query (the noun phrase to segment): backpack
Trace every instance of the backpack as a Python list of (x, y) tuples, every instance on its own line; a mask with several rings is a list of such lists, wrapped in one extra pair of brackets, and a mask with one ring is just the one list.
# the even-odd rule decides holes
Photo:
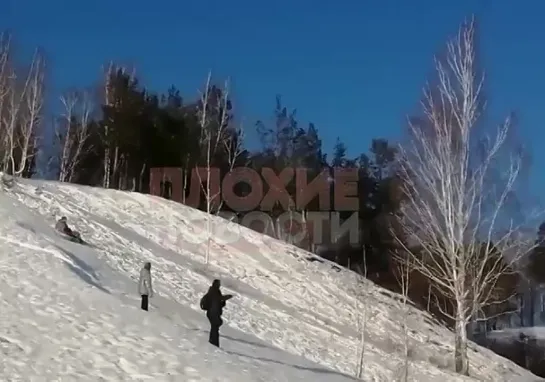
[(208, 294), (206, 294), (201, 298), (200, 303), (200, 308), (203, 310), (208, 310), (209, 307)]

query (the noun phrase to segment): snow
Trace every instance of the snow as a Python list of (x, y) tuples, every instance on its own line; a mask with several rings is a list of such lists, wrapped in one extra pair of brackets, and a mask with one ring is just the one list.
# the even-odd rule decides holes
[[(0, 283), (0, 351), (2, 355), (1, 380), (71, 380), (236, 381), (353, 381), (358, 362), (360, 337), (357, 323), (363, 312), (367, 312), (364, 381), (394, 381), (398, 378), (403, 362), (402, 306), (399, 297), (355, 275), (309, 253), (217, 217), (214, 221), (215, 234), (211, 244), (211, 264), (205, 265), (206, 242), (203, 238), (206, 214), (189, 207), (148, 195), (49, 182), (23, 180), (0, 193)], [(470, 349), (471, 379), (452, 373), (452, 334), (426, 314), (412, 307), (406, 319), (410, 337), (410, 380), (419, 381), (537, 381), (541, 379), (490, 351), (472, 344)], [(214, 278), (221, 278), (223, 292), (236, 295), (227, 303), (220, 335), (220, 350), (207, 343), (208, 322), (197, 304)], [(136, 280), (144, 261), (151, 261), (155, 296), (151, 299), (149, 312), (140, 311)], [(70, 226), (79, 231), (90, 246), (73, 243), (61, 238), (52, 228), (59, 216), (67, 216)]]
[(529, 327), (507, 328), (500, 330), (496, 330), (486, 333), (486, 338), (490, 340), (506, 341), (510, 342), (514, 341), (516, 342), (520, 341), (520, 335), (540, 341), (545, 341), (545, 327), (537, 326)]

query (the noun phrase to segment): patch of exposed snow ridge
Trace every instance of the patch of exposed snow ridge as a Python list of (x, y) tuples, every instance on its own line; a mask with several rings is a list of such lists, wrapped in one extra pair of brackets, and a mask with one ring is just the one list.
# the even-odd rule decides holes
[[(169, 381), (317, 381), (353, 381), (358, 362), (360, 336), (356, 331), (358, 318), (365, 303), (367, 314), (367, 326), (363, 380), (368, 381), (398, 381), (403, 360), (402, 308), (397, 297), (345, 270), (335, 271), (329, 262), (307, 261), (312, 254), (218, 218), (213, 218), (217, 231), (212, 242), (210, 265), (204, 266), (205, 244), (199, 237), (204, 230), (206, 214), (191, 208), (153, 196), (65, 184), (24, 180), (0, 194), (0, 349), (2, 360), (0, 380), (126, 381), (131, 380)], [(537, 381), (541, 379), (487, 350), (474, 345), (470, 351), (472, 379), (461, 377), (452, 372), (452, 334), (446, 329), (433, 323), (431, 317), (412, 308), (407, 320), (410, 331), (410, 381)], [(214, 278), (221, 277), (224, 291), (236, 296), (228, 302), (224, 315), (225, 324), (221, 329), (221, 350), (207, 344), (208, 322), (197, 304)], [(151, 260), (155, 295), (148, 313), (139, 309), (136, 282), (141, 265)], [(92, 246), (83, 246), (60, 238), (52, 229), (56, 219), (64, 215)]]

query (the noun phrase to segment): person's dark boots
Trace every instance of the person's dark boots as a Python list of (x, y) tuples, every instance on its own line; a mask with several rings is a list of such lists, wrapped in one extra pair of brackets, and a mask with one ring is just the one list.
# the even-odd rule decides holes
[(209, 342), (211, 344), (217, 347), (219, 347), (219, 327), (213, 326), (212, 326), (210, 331)]
[(148, 311), (148, 296), (146, 295), (142, 295), (141, 305), (141, 309), (147, 311)]

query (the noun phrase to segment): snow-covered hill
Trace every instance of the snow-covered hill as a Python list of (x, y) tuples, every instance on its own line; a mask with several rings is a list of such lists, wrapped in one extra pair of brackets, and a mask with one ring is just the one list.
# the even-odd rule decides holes
[[(206, 216), (200, 211), (153, 196), (48, 182), (24, 181), (0, 193), (0, 324), (1, 380), (125, 381), (129, 380), (186, 381), (351, 381), (357, 367), (360, 336), (356, 329), (361, 312), (367, 312), (364, 380), (372, 381), (393, 381), (398, 377), (402, 362), (403, 337), (401, 329), (402, 308), (398, 299), (386, 291), (306, 252), (218, 218), (214, 218), (218, 232), (212, 243), (210, 265), (203, 264), (207, 244), (198, 236), (204, 229)], [(416, 381), (455, 381), (470, 380), (505, 381), (537, 381), (541, 379), (483, 348), (471, 347), (471, 380), (452, 373), (452, 336), (448, 330), (433, 323), (431, 317), (413, 308), (407, 319), (410, 330), (410, 379)], [(225, 308), (220, 350), (207, 344), (208, 323), (197, 304), (214, 277), (222, 280), (224, 292), (236, 295)], [(143, 261), (152, 262), (152, 273), (157, 296), (151, 300), (150, 312), (140, 311), (136, 283)], [(56, 219), (67, 215), (70, 224), (92, 245), (87, 247), (61, 239), (52, 229)]]

